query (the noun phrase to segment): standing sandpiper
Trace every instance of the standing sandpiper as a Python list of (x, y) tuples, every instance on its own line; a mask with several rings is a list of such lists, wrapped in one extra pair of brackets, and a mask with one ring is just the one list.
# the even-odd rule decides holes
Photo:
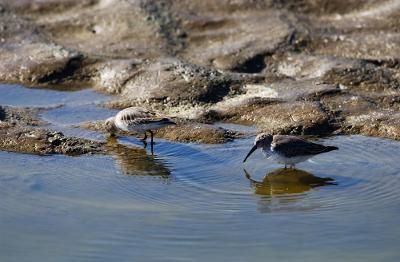
[(119, 129), (126, 131), (133, 131), (137, 132), (144, 133), (144, 137), (142, 140), (145, 146), (147, 145), (146, 139), (148, 138), (146, 132), (149, 132), (151, 135), (151, 146), (153, 146), (153, 131), (158, 129), (170, 125), (175, 125), (175, 123), (168, 118), (164, 118), (158, 117), (152, 112), (140, 107), (129, 107), (118, 112), (115, 117), (111, 117), (106, 120), (106, 124), (107, 130), (112, 136)]
[(275, 162), (279, 163), (284, 164), (286, 169), (287, 165), (294, 168), (295, 164), (302, 162), (314, 156), (322, 153), (329, 152), (334, 150), (338, 150), (338, 147), (332, 146), (326, 146), (308, 141), (305, 140), (298, 137), (285, 135), (274, 135), (263, 133), (260, 134), (255, 137), (254, 145), (250, 151), (245, 158), (243, 162), (245, 162), (247, 159), (256, 149), (261, 148), (263, 153), (270, 159)]

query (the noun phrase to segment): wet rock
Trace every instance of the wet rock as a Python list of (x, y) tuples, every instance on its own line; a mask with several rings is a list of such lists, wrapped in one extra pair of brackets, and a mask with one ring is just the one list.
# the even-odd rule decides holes
[(309, 15), (315, 15), (319, 16), (333, 14), (345, 14), (345, 13), (360, 9), (372, 2), (368, 0), (356, 0), (351, 2), (343, 0), (308, 0), (290, 1), (280, 0), (278, 1), (273, 1), (273, 6), (281, 8), (287, 8), (296, 12), (300, 12), (305, 13)]
[[(176, 126), (170, 126), (157, 130), (154, 134), (155, 138), (156, 137), (173, 141), (188, 143), (198, 143), (213, 144), (224, 143), (232, 140), (235, 138), (242, 137), (245, 135), (241, 133), (210, 125), (195, 123), (190, 121), (180, 120), (173, 120), (178, 123)], [(107, 133), (107, 128), (104, 121), (98, 121), (96, 122), (85, 123), (79, 127), (82, 128)], [(144, 133), (118, 131), (118, 135), (130, 135), (142, 138)]]
[(335, 120), (335, 126), (339, 128), (340, 127), (339, 131), (345, 134), (358, 134), (384, 137), (399, 140), (400, 128), (400, 116), (398, 113), (398, 95), (387, 96), (383, 95), (370, 94), (370, 96), (360, 95), (352, 93), (346, 92), (338, 96), (326, 96), (321, 101), (325, 109), (329, 111)]
[(321, 99), (321, 102), (327, 111), (331, 112), (339, 117), (346, 117), (352, 115), (357, 115), (365, 113), (369, 111), (377, 108), (375, 103), (367, 98), (362, 96), (346, 92), (340, 95), (330, 96), (326, 96)]
[(47, 130), (16, 126), (12, 128), (0, 128), (0, 150), (28, 153), (41, 154), (55, 154), (53, 153), (72, 155), (77, 155), (91, 153), (99, 153), (103, 152), (103, 143), (77, 138), (69, 137), (65, 137), (62, 133), (49, 131)]
[(211, 65), (217, 69), (228, 70), (250, 73), (260, 72), (265, 68), (264, 57), (287, 45), (287, 40), (294, 29), (291, 24), (291, 16), (283, 10), (268, 9), (262, 1), (255, 1), (251, 3), (244, 1), (185, 1), (175, 6), (179, 11), (178, 13), (180, 17), (183, 30), (187, 33), (185, 51), (184, 49), (183, 56), (193, 62), (204, 65)]
[(183, 62), (176, 59), (166, 59), (144, 65), (139, 71), (134, 78), (126, 82), (125, 87), (121, 93), (123, 97), (133, 100), (148, 100), (165, 101), (173, 105), (180, 103), (190, 103), (195, 104), (201, 102), (206, 103), (219, 101), (231, 91), (230, 86), (240, 80), (226, 74), (207, 68)]
[(376, 66), (372, 63), (364, 62), (365, 63), (360, 63), (357, 67), (335, 68), (326, 73), (322, 78), (322, 81), (333, 84), (341, 84), (351, 88), (366, 92), (371, 91), (379, 91), (396, 90), (400, 85), (400, 72), (399, 70)]
[[(397, 59), (399, 56), (399, 47), (400, 35), (396, 28), (398, 28), (399, 24), (400, 5), (398, 1), (392, 1), (391, 0), (375, 2), (361, 1), (361, 4), (351, 9), (345, 9), (345, 12), (322, 16), (315, 17), (310, 20), (314, 31), (312, 44), (308, 47), (312, 53), (331, 56), (372, 60), (378, 60)], [(348, 5), (342, 2), (335, 7)]]
[(156, 135), (165, 139), (181, 142), (189, 143), (195, 143), (214, 144), (225, 143), (239, 137), (244, 135), (234, 131), (228, 130), (222, 128), (209, 125), (201, 124), (185, 124), (181, 125), (172, 127), (167, 127), (163, 129), (157, 130)]
[(271, 58), (268, 62), (268, 70), (289, 77), (297, 79), (314, 79), (322, 77), (326, 75), (330, 71), (334, 69), (344, 69), (356, 67), (360, 62), (357, 60), (348, 59), (329, 56), (317, 55), (312, 55), (300, 53), (288, 53), (277, 56), (271, 56)]
[(137, 76), (138, 73), (141, 73), (139, 66), (142, 62), (142, 61), (134, 59), (119, 59), (105, 62), (102, 64), (98, 65), (97, 72), (98, 70), (98, 75), (95, 86), (96, 90), (110, 94), (121, 94), (124, 89), (125, 89), (127, 84), (131, 82), (133, 78)]
[[(321, 134), (333, 131), (340, 126), (345, 132), (374, 134), (396, 138), (393, 131), (398, 121), (391, 116), (399, 109), (400, 64), (399, 49), (400, 5), (398, 1), (384, 0), (377, 2), (366, 0), (349, 1), (337, 0), (266, 1), (262, 0), (176, 1), (61, 0), (22, 0), (10, 1), (0, 0), (0, 81), (44, 86), (69, 88), (83, 85), (95, 87), (99, 91), (116, 95), (116, 99), (107, 105), (118, 109), (130, 106), (143, 106), (162, 112), (168, 116), (201, 122), (230, 121), (256, 125), (261, 129), (281, 133), (304, 133)], [(2, 129), (22, 124), (33, 126), (35, 121), (26, 116), (0, 120)], [(185, 141), (198, 140), (208, 132), (202, 125), (197, 134), (190, 132), (190, 139), (178, 133), (171, 135), (171, 139)], [(371, 114), (370, 131), (365, 131), (360, 116)], [(220, 134), (224, 132), (209, 131)]]
[(315, 47), (315, 53), (332, 56), (351, 58), (374, 60), (389, 60), (394, 58), (398, 59), (400, 50), (399, 46), (400, 42), (400, 33), (394, 34), (389, 34), (384, 32), (376, 31), (378, 32), (368, 33), (367, 32), (347, 34), (340, 38), (344, 39), (340, 41), (334, 40), (330, 37), (321, 39), (322, 43)]
[(64, 10), (72, 8), (77, 7), (81, 8), (90, 4), (97, 1), (91, 0), (61, 0), (63, 1), (53, 0), (46, 1), (38, 0), (15, 0), (13, 1), (2, 1), (5, 6), (12, 9), (22, 13), (36, 13), (41, 14), (49, 12), (54, 11)]
[(287, 103), (283, 103), (268, 105), (255, 105), (245, 108), (240, 108), (238, 112), (229, 116), (229, 121), (244, 124), (255, 124), (259, 130), (276, 134), (297, 134), (306, 135), (325, 134), (334, 130), (335, 128), (330, 122), (330, 114), (324, 111), (324, 110), (318, 102), (311, 102), (297, 101), (299, 102)]
[(278, 83), (264, 84), (250, 84), (243, 87), (244, 93), (224, 100), (210, 107), (201, 117), (205, 119), (217, 121), (227, 121), (237, 123), (252, 125), (256, 125), (259, 129), (271, 132), (278, 133), (307, 134), (324, 134), (334, 129), (331, 123), (331, 113), (322, 106), (318, 101), (325, 96), (333, 96), (342, 91), (333, 85), (318, 84), (313, 80), (294, 81), (292, 80), (285, 80)]
[(83, 59), (82, 55), (75, 51), (67, 49), (62, 46), (48, 40), (45, 35), (39, 32), (32, 24), (15, 14), (5, 13), (0, 20), (0, 27), (4, 29), (0, 33), (0, 38), (3, 39), (0, 50), (0, 81), (11, 82), (20, 82), (30, 84), (35, 84), (60, 82), (66, 78), (70, 77), (78, 70)]
[(11, 125), (15, 125), (17, 124), (21, 125), (38, 126), (42, 126), (46, 124), (46, 123), (38, 118), (38, 113), (39, 113), (47, 109), (41, 108), (23, 108), (4, 106), (0, 106), (0, 121), (2, 121), (6, 122)]
[(376, 111), (372, 111), (367, 113), (359, 115), (354, 116), (350, 116), (345, 119), (345, 123), (344, 132), (348, 134), (359, 134), (371, 136), (376, 136), (389, 138), (393, 139), (400, 140), (400, 115), (398, 112)]
[(72, 155), (77, 155), (89, 153), (99, 153), (104, 152), (103, 143), (74, 137), (66, 137), (61, 133), (42, 129), (42, 126), (47, 125), (44, 121), (39, 119), (38, 113), (46, 109), (38, 108), (19, 108), (4, 106), (0, 106), (0, 150), (26, 153), (43, 154), (55, 154), (53, 153)]
[[(154, 58), (162, 56), (167, 53), (168, 46), (162, 35), (160, 34), (159, 25), (153, 21), (149, 20), (149, 13), (143, 6), (144, 1), (94, 0), (77, 1), (73, 0), (66, 1), (62, 0), (41, 1), (33, 1), (32, 5), (39, 4), (44, 11), (29, 12), (25, 12), (18, 7), (16, 11), (21, 12), (35, 22), (41, 30), (46, 31), (54, 42), (62, 44), (65, 48), (72, 49), (85, 54), (94, 58), (109, 58), (113, 59), (122, 58)], [(55, 6), (59, 7), (56, 9), (51, 9)], [(14, 7), (19, 6), (17, 2)]]
[(400, 92), (398, 91), (396, 92), (391, 93), (393, 94), (381, 94), (370, 99), (374, 102), (372, 103), (374, 103), (379, 106), (380, 109), (387, 110), (400, 111)]
[[(319, 100), (323, 96), (327, 94), (334, 94), (342, 92), (337, 86), (328, 84), (321, 83), (317, 80), (313, 79), (300, 80), (294, 81), (290, 79), (282, 80), (282, 81), (264, 84), (247, 85), (245, 88), (248, 92), (245, 94), (251, 94), (255, 96), (265, 97), (278, 99), (282, 101), (311, 100)], [(258, 94), (253, 91), (258, 89)]]

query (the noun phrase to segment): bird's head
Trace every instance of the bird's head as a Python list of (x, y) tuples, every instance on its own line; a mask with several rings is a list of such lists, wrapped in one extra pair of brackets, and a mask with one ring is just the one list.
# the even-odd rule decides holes
[(250, 155), (256, 150), (259, 148), (269, 148), (271, 145), (273, 137), (271, 134), (266, 133), (262, 133), (257, 135), (254, 141), (254, 145), (253, 146), (245, 158), (243, 162), (245, 162)]
[(117, 131), (117, 128), (115, 124), (115, 117), (111, 117), (105, 120), (105, 130), (110, 133), (113, 134)]

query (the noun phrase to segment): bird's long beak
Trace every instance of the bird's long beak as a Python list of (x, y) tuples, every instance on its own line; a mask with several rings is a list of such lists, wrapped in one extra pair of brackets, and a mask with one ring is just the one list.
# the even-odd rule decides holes
[(249, 152), (243, 161), (244, 163), (250, 155), (257, 149), (257, 145), (254, 145)]

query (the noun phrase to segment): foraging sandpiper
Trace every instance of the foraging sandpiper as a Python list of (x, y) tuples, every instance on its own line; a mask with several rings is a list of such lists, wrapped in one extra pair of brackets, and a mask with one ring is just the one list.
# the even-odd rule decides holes
[(106, 120), (106, 124), (107, 130), (112, 136), (119, 129), (126, 131), (132, 131), (137, 132), (144, 133), (144, 137), (142, 140), (145, 146), (147, 145), (146, 138), (147, 140), (147, 132), (151, 133), (151, 147), (153, 144), (153, 131), (166, 126), (176, 124), (168, 118), (157, 117), (155, 113), (140, 107), (129, 107), (118, 112), (115, 117), (111, 117)]
[(256, 149), (261, 148), (263, 152), (268, 158), (275, 162), (279, 163), (284, 164), (286, 169), (287, 165), (294, 168), (295, 164), (302, 162), (318, 154), (329, 152), (334, 150), (338, 150), (338, 147), (332, 146), (326, 146), (308, 141), (298, 137), (286, 135), (273, 135), (265, 133), (261, 133), (255, 137), (254, 145), (250, 151), (245, 158), (243, 162), (245, 162), (247, 159)]

